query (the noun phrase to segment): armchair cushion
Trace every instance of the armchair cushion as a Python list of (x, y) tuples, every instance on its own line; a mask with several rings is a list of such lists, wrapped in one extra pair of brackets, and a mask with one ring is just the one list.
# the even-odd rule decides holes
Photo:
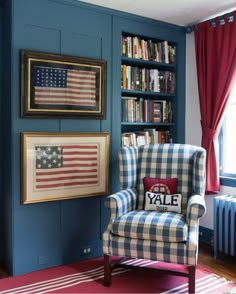
[(113, 234), (121, 237), (125, 237), (135, 239), (152, 240), (166, 242), (181, 242), (187, 240), (188, 232), (188, 227), (186, 223), (185, 218), (182, 214), (179, 214), (171, 212), (160, 212), (139, 210), (135, 210), (114, 219), (113, 221), (111, 230)]

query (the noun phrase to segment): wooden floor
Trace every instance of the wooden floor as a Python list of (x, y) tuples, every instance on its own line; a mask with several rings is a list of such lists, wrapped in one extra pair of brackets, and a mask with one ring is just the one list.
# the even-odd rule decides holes
[[(236, 257), (221, 257), (217, 259), (214, 259), (213, 252), (212, 248), (210, 246), (200, 243), (199, 248), (199, 254), (198, 263), (204, 267), (210, 270), (216, 274), (236, 283)], [(8, 274), (4, 268), (0, 266), (0, 278), (3, 278), (8, 276)]]
[(216, 274), (227, 279), (236, 283), (236, 257), (228, 256), (220, 256), (219, 258), (215, 259), (214, 257), (212, 248), (210, 246), (200, 243), (199, 248), (199, 250), (198, 263), (206, 268), (207, 268)]

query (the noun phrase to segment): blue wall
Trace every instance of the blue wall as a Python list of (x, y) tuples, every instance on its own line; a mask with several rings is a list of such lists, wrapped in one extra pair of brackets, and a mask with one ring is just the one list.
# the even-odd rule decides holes
[[(21, 145), (20, 136), (21, 132), (109, 132), (111, 136), (110, 177), (110, 192), (115, 192), (118, 188), (118, 160), (117, 155), (120, 142), (120, 111), (120, 75), (120, 37), (123, 30), (134, 33), (174, 40), (180, 49), (178, 55), (179, 65), (177, 71), (182, 78), (177, 89), (180, 99), (178, 103), (178, 111), (185, 113), (185, 33), (183, 28), (94, 6), (71, 0), (11, 0), (6, 3), (2, 9), (3, 41), (2, 50), (4, 74), (2, 92), (2, 134), (5, 144), (2, 148), (2, 163), (1, 168), (3, 172), (1, 194), (2, 203), (1, 212), (4, 217), (1, 233), (3, 242), (1, 257), (11, 274), (15, 275), (100, 255), (102, 254), (102, 235), (108, 220), (108, 213), (104, 206), (105, 196), (66, 200), (24, 205), (20, 203), (21, 191)], [(106, 105), (107, 113), (106, 120), (59, 119), (20, 118), (20, 49), (29, 49), (33, 50), (107, 60), (107, 101)], [(184, 142), (184, 118), (178, 116), (177, 141)], [(81, 248), (89, 245), (92, 249), (92, 254), (88, 256), (81, 255)]]

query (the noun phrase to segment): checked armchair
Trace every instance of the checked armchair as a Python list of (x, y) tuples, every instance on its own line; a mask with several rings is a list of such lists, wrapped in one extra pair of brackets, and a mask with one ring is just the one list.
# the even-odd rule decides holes
[[(130, 258), (147, 259), (169, 263), (185, 265), (186, 271), (168, 270), (168, 274), (180, 275), (188, 277), (190, 293), (195, 293), (195, 274), (197, 262), (198, 250), (199, 218), (205, 214), (205, 203), (204, 199), (205, 187), (205, 161), (206, 153), (203, 148), (191, 145), (181, 144), (156, 144), (154, 145), (145, 145), (138, 147), (122, 147), (119, 154), (120, 170), (120, 191), (107, 197), (105, 206), (109, 208), (110, 212), (110, 220), (106, 230), (103, 234), (104, 274), (104, 283), (107, 287), (111, 285), (112, 270), (116, 267), (123, 267), (128, 266), (123, 262), (112, 262), (112, 256), (119, 256), (123, 258)], [(144, 178), (148, 177), (159, 181), (162, 179), (177, 179), (177, 191), (172, 195), (166, 195), (166, 189), (163, 195), (160, 189), (159, 194), (155, 194), (155, 205), (156, 209), (151, 210), (146, 208), (144, 201), (145, 197)], [(177, 195), (181, 195), (181, 212), (174, 212), (169, 209), (168, 205), (175, 203)], [(169, 201), (162, 197), (176, 197)]]

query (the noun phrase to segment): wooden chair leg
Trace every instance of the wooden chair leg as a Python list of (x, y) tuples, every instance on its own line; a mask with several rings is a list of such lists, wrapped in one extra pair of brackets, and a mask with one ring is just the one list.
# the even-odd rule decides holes
[(110, 255), (104, 254), (104, 285), (108, 287), (111, 286), (112, 280), (111, 278), (112, 274), (111, 276), (112, 271), (111, 266), (111, 257)]
[(195, 280), (196, 266), (189, 266), (189, 292), (190, 294), (194, 294), (195, 292)]

